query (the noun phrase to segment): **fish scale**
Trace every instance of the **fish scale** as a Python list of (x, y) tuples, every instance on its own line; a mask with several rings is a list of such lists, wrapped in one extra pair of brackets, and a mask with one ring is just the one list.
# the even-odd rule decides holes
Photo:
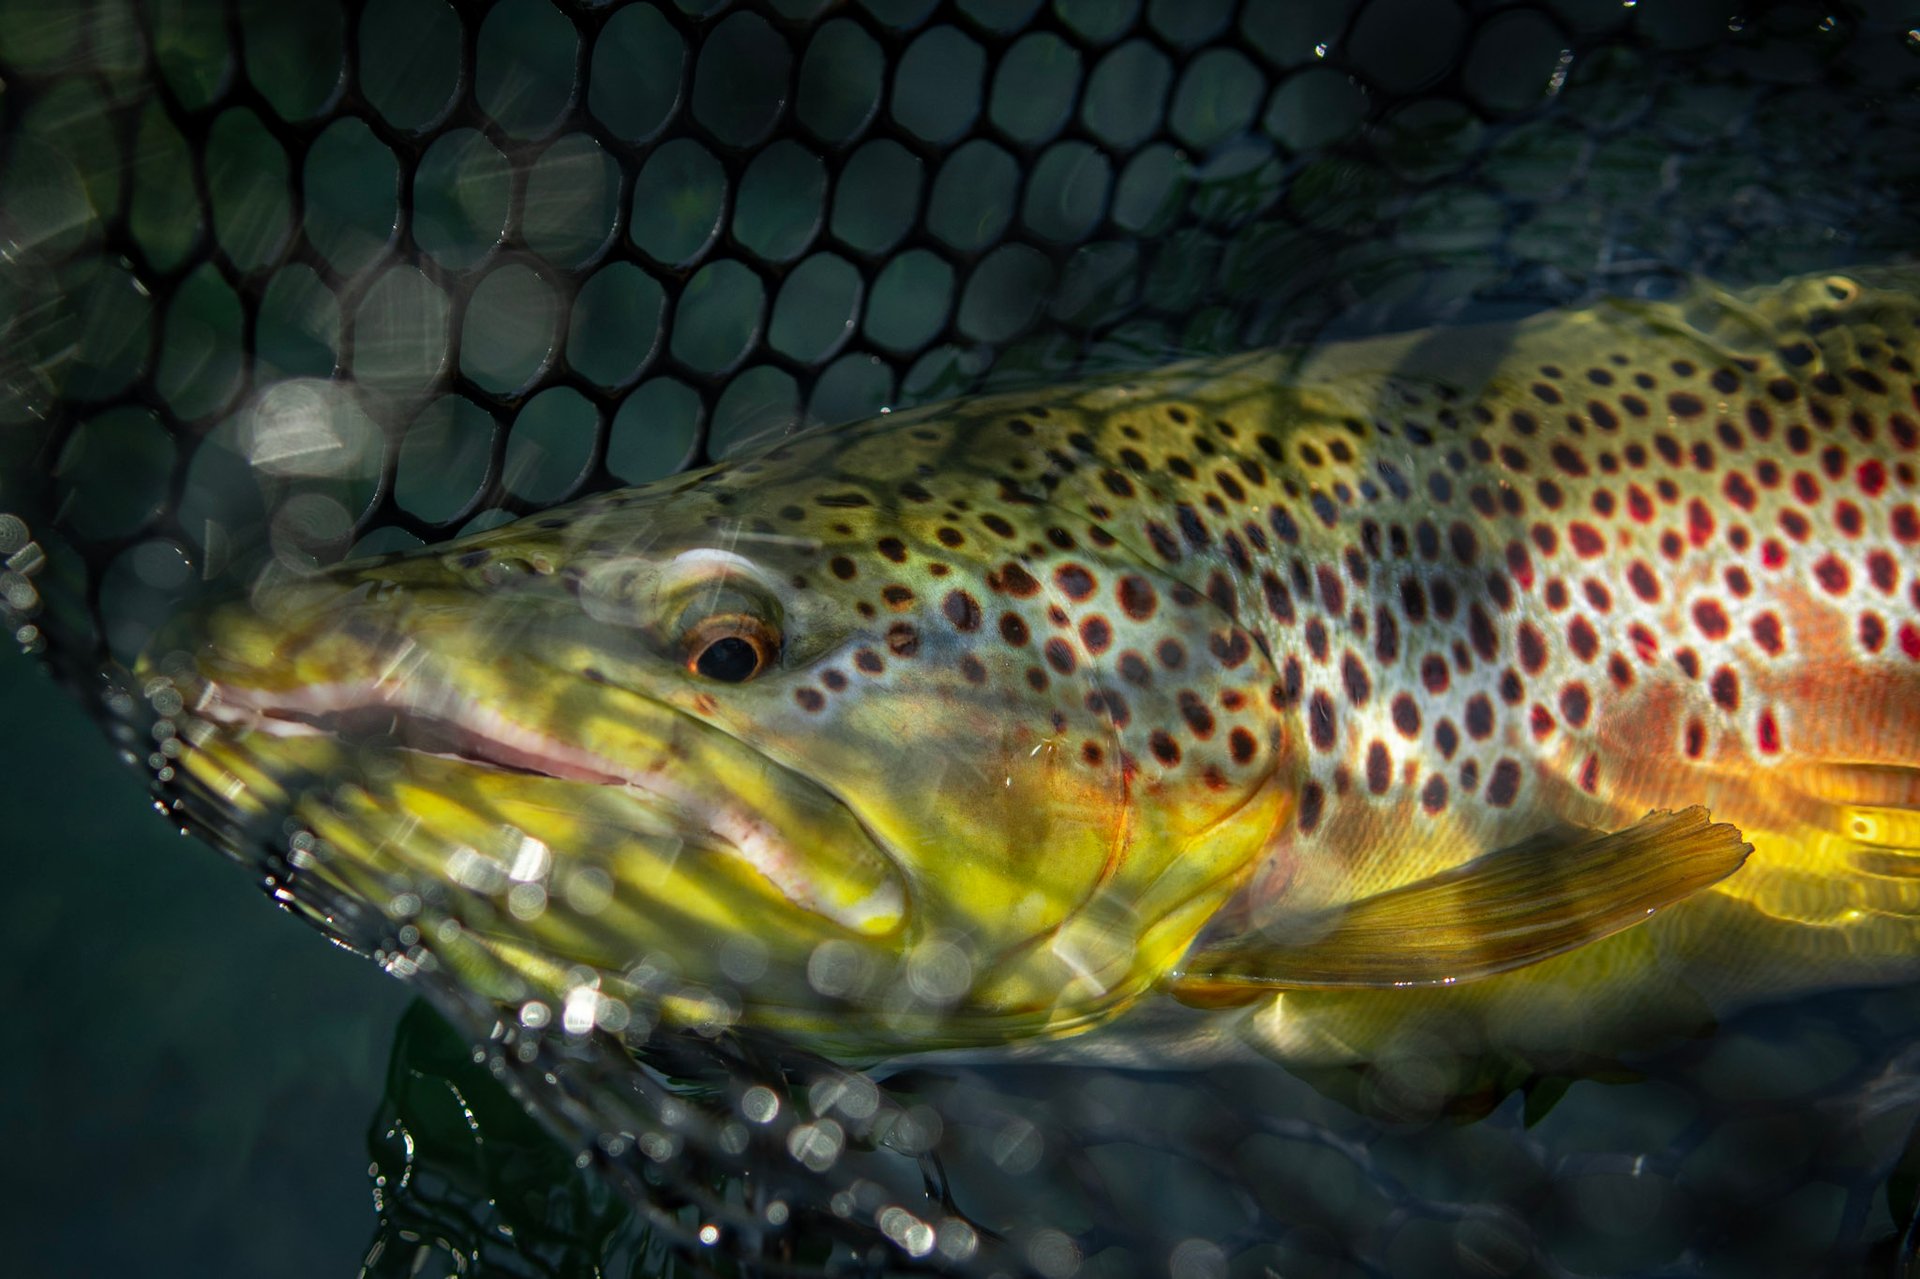
[[(432, 764), (349, 740), (331, 767), (387, 751), (346, 805), (310, 788), (295, 809), (352, 864), (333, 879), (352, 896), (379, 882), (463, 922), (523, 978), (585, 960), (617, 989), (621, 954), (674, 934), (676, 900), (727, 901), (690, 934), (733, 915), (791, 978), (738, 986), (739, 1013), (851, 1054), (1087, 1028), (1164, 982), (1193, 1000), (1246, 1004), (1244, 1031), (1290, 1057), (1340, 1058), (1414, 1032), (1571, 1042), (1578, 1031), (1684, 1019), (1811, 980), (1892, 978), (1912, 971), (1920, 881), (1910, 868), (1920, 746), (1914, 279), (1890, 268), (1736, 293), (1699, 286), (1670, 301), (1617, 301), (1525, 321), (1191, 362), (1148, 374), (893, 413), (652, 487), (609, 494), (424, 553), (342, 568), (208, 620), (196, 663), (203, 720), (187, 768), (217, 792), (231, 776), (325, 771), (302, 724), (368, 709), (440, 721)], [(1394, 895), (1431, 886), (1453, 910), (1526, 881), (1577, 917), (1597, 867), (1671, 848), (1690, 858), (1717, 837), (1648, 813), (1701, 805), (1755, 853), (1687, 883), (1690, 896), (1637, 928), (1641, 898), (1587, 944), (1457, 988), (1380, 991), (1289, 981), (1286, 955), (1355, 904), (1354, 920), (1397, 918)], [(499, 823), (554, 849), (556, 883), (535, 911), (499, 909), (504, 877), (413, 891), (438, 854)], [(703, 678), (689, 640), (711, 628), (778, 638), (744, 683)], [(385, 775), (413, 767), (458, 799), (439, 832), (408, 817)], [(610, 884), (623, 929), (564, 917), (581, 866)], [(819, 983), (820, 946), (857, 948), (861, 978)], [(964, 989), (922, 977), (933, 952), (965, 969)], [(1520, 877), (1471, 877), (1502, 850), (1519, 850)], [(727, 985), (705, 958), (680, 954), (693, 984)], [(404, 827), (404, 857), (365, 833)]]

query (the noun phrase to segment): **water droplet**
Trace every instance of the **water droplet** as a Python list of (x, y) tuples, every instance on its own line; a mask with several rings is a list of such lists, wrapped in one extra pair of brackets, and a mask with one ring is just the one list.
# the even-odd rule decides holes
[(780, 1103), (779, 1096), (766, 1086), (756, 1085), (743, 1092), (740, 1104), (741, 1113), (752, 1122), (764, 1124), (772, 1121), (779, 1113)]

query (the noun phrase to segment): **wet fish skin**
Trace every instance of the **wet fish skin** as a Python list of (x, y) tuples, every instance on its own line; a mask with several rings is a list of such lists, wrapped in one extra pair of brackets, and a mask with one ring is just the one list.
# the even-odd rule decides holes
[[(725, 1016), (775, 1026), (845, 1055), (1062, 1032), (1100, 1022), (1176, 973), (1194, 939), (1274, 935), (1342, 904), (1413, 885), (1559, 826), (1620, 830), (1652, 811), (1704, 804), (1755, 844), (1740, 873), (1641, 927), (1523, 971), (1441, 992), (1292, 992), (1264, 1005), (1249, 1030), (1279, 1053), (1334, 1058), (1429, 1015), (1574, 1027), (1644, 1017), (1654, 997), (1714, 1009), (1801, 981), (1884, 980), (1915, 968), (1914, 769), (1920, 759), (1920, 551), (1914, 522), (1916, 279), (1895, 269), (1553, 314), (1522, 322), (1192, 363), (1148, 375), (921, 409), (787, 441), (743, 462), (587, 501), (412, 557), (341, 569), (208, 618), (196, 658), (205, 744), (185, 761), (209, 787), (246, 773), (256, 793), (295, 809), (333, 852), (310, 872), (376, 903), (412, 895), (491, 957), (503, 996), (564, 986), (589, 970), (606, 990), (687, 1000), (717, 989)], [(688, 635), (743, 616), (777, 636), (770, 666), (740, 684), (701, 676)], [(401, 730), (374, 740), (320, 730), (372, 708)], [(346, 789), (271, 787), (345, 767), (365, 774)], [(511, 873), (526, 840), (546, 849), (536, 883)], [(511, 893), (539, 886), (540, 910), (514, 909)], [(755, 952), (730, 967), (718, 937)]]

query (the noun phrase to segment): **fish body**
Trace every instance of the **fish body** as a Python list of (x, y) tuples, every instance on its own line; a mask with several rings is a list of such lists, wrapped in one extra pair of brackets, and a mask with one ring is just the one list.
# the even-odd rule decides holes
[(1520, 322), (1200, 361), (1051, 391), (994, 395), (792, 437), (742, 461), (584, 502), (417, 554), (340, 567), (211, 613), (151, 657), (153, 684), (182, 694), (187, 784), (231, 811), (293, 813), (308, 831), (288, 888), (352, 915), (396, 967), (445, 967), (495, 998), (566, 1010), (570, 1030), (650, 1018), (768, 1025), (845, 1057), (1064, 1034), (1106, 1021), (1154, 989), (1244, 1009), (1243, 1028), (1273, 1051), (1308, 1060), (1361, 1054), (1395, 1028), (1459, 1022), (1554, 1040), (1821, 983), (1900, 979), (1920, 964), (1920, 529), (1916, 512), (1920, 276), (1890, 269), (1549, 314)]

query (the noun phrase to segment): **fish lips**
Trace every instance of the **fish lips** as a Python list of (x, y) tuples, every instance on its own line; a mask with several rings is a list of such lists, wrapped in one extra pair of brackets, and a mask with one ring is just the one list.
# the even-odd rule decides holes
[[(655, 844), (677, 837), (703, 855), (730, 858), (792, 906), (857, 938), (880, 939), (902, 931), (909, 915), (908, 881), (893, 858), (847, 809), (806, 779), (766, 759), (747, 745), (656, 701), (617, 689), (596, 690), (620, 707), (601, 717), (593, 746), (523, 722), (493, 699), (433, 676), (422, 661), (400, 675), (285, 687), (209, 678), (201, 683), (190, 711), (231, 743), (318, 738), (338, 743), (341, 760), (368, 762), (381, 777), (413, 773), (430, 788), (461, 772), (490, 775), (490, 789), (499, 794), (518, 775), (552, 796), (554, 783), (585, 789), (579, 806), (599, 814), (600, 839), (612, 815), (626, 814), (632, 825), (616, 834)], [(549, 839), (556, 860), (602, 856)], [(410, 663), (390, 655), (382, 665), (389, 673)], [(740, 921), (743, 928), (772, 922)]]

